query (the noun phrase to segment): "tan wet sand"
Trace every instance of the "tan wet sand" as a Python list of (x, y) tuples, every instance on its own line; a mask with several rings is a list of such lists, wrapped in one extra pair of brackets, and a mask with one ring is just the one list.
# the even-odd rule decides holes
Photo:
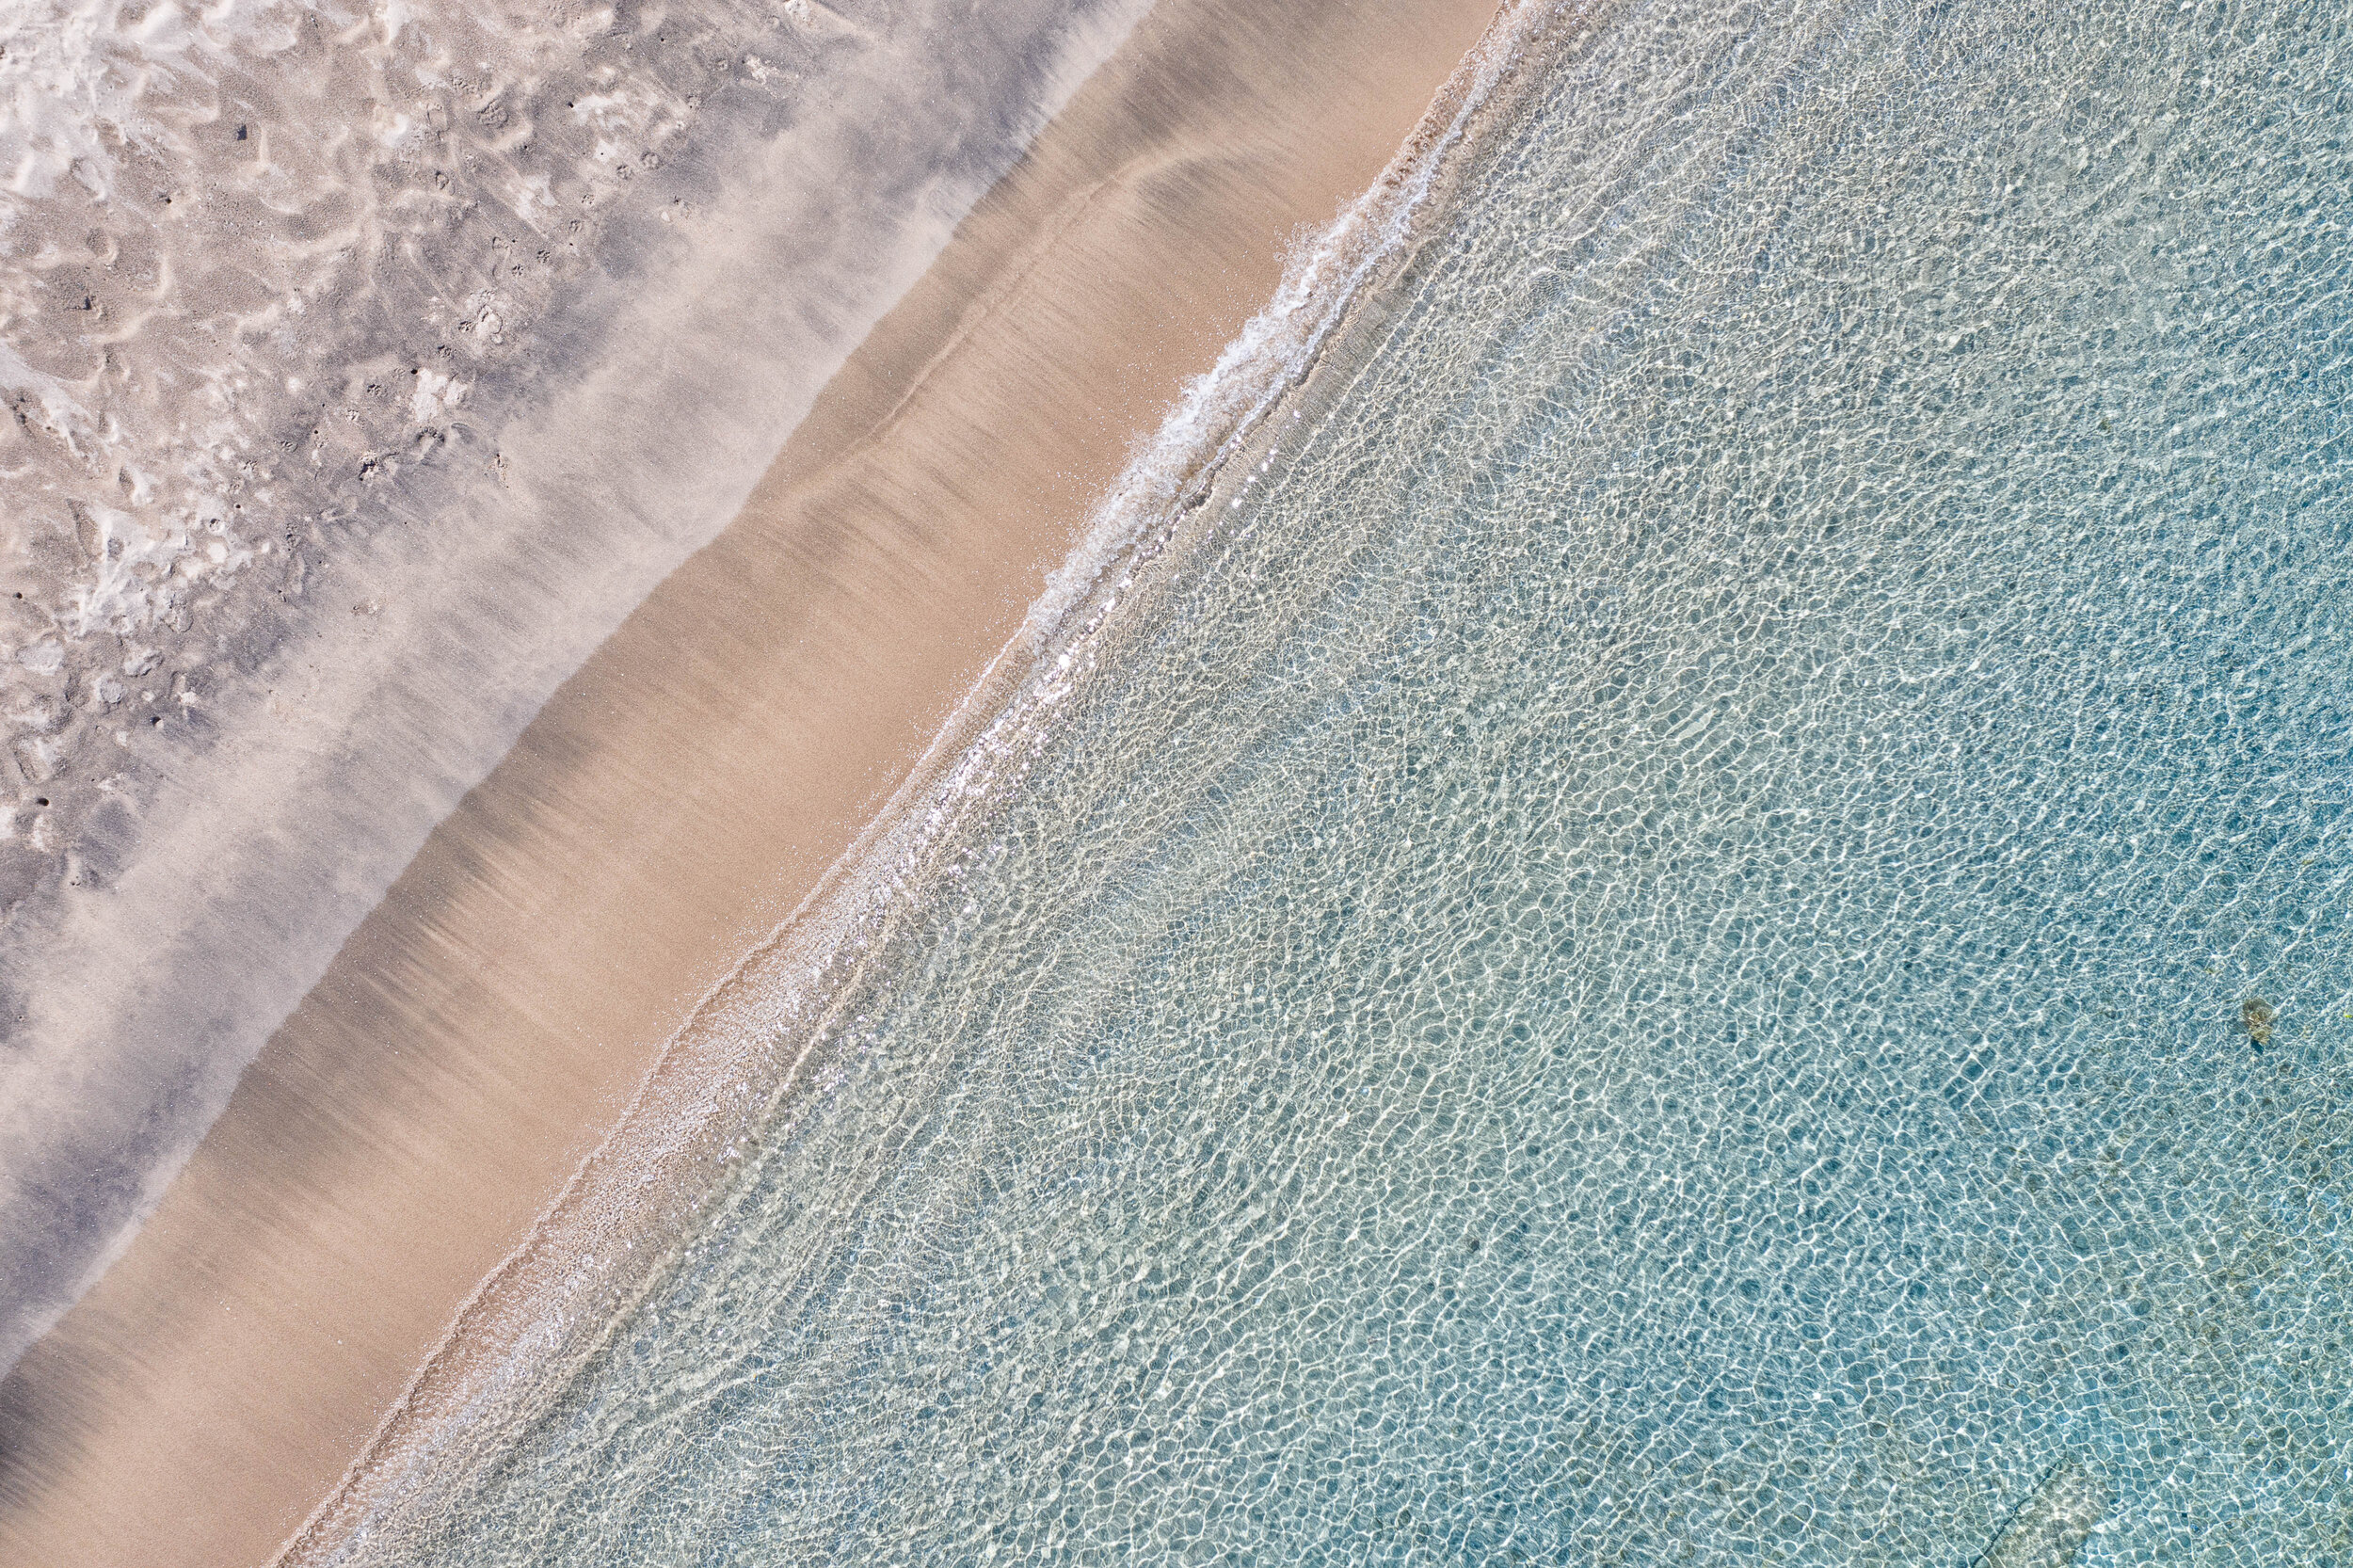
[(267, 1560), (340, 1479), (477, 1283), (510, 1252), (604, 1132), (692, 1006), (813, 887), (898, 784), (1006, 638), (1128, 450), (1273, 290), (1293, 236), (1321, 224), (1376, 175), (1494, 12), (1493, 0), (1163, 0), (839, 375), (731, 528), (664, 584), (549, 705), (497, 770), (440, 829), (241, 1082), (231, 1106), (128, 1253), (0, 1386), (0, 1563), (239, 1566)]

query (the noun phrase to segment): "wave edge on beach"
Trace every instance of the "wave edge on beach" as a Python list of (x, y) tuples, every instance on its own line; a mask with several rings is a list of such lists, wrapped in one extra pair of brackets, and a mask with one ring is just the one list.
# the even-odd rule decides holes
[(1399, 284), (1464, 174), (1541, 77), (1545, 59), (1582, 36), (1591, 8), (1567, 0), (1514, 0), (1463, 60), (1380, 178), (1324, 229), (1297, 244), (1274, 296), (1185, 392), (1091, 513), (1083, 536), (1048, 579), (1020, 626), (888, 802), (798, 907), (694, 1009), (620, 1118), (512, 1254), (475, 1290), (339, 1484), (273, 1558), (273, 1568), (320, 1568), (372, 1555), (419, 1525), (449, 1480), (547, 1407), (676, 1261), (675, 1241), (717, 1197), (744, 1148), (827, 1085), (838, 1006), (893, 928), (953, 866), (963, 831), (1018, 783), (1056, 711), (1118, 631), (1123, 607), (1149, 585), (1155, 558), (1179, 549), (1276, 457), (1284, 428), (1317, 404), (1377, 334), (1384, 290)]

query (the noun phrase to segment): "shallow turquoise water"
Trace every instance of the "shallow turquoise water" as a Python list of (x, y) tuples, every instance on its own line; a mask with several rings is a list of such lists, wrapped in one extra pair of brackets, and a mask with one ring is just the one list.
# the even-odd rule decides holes
[(492, 1454), (399, 1557), (445, 1564), (1092, 1561), (1969, 1564), (2055, 1465), (2079, 1465), (2114, 1501), (2083, 1562), (2353, 1564), (2353, 966), (2345, 808), (2353, 798), (2353, 11), (2291, 6), (1623, 5), (1557, 75), (1421, 263), (1367, 368), (1162, 577), (1075, 688), (1019, 786), (973, 824), (955, 874), (890, 936), (831, 1045), (838, 1064), (752, 1154), (669, 1279), (552, 1413)]

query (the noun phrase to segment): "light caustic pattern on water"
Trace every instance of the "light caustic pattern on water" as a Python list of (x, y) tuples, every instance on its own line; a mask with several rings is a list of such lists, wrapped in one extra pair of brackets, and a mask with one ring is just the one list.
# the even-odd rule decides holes
[(2353, 673), (2351, 31), (2343, 9), (2285, 4), (1724, 6), (1625, 5), (1557, 70), (1413, 271), (1364, 369), (1162, 574), (1096, 657), (1029, 769), (848, 1001), (831, 1071), (754, 1153), (668, 1278), (552, 1412), (508, 1444), (400, 1550), (426, 1562), (1504, 1561), (1969, 1564), (2012, 1528), (1999, 1560), (2352, 1565), (2353, 991), (2345, 824)]

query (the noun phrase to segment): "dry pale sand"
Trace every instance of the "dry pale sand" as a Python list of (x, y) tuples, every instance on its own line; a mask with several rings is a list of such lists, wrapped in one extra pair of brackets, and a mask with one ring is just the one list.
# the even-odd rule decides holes
[(1494, 11), (1493, 0), (1163, 0), (839, 375), (729, 531), (667, 580), (547, 707), (502, 765), (440, 829), (241, 1082), (232, 1105), (126, 1256), (0, 1386), (0, 1560), (21, 1564), (249, 1564), (266, 1560), (334, 1485), (476, 1284), (509, 1252), (605, 1130), (693, 1004), (808, 892), (899, 782), (1006, 638), (1128, 449), (1274, 287), (1288, 243), (1372, 180)]

